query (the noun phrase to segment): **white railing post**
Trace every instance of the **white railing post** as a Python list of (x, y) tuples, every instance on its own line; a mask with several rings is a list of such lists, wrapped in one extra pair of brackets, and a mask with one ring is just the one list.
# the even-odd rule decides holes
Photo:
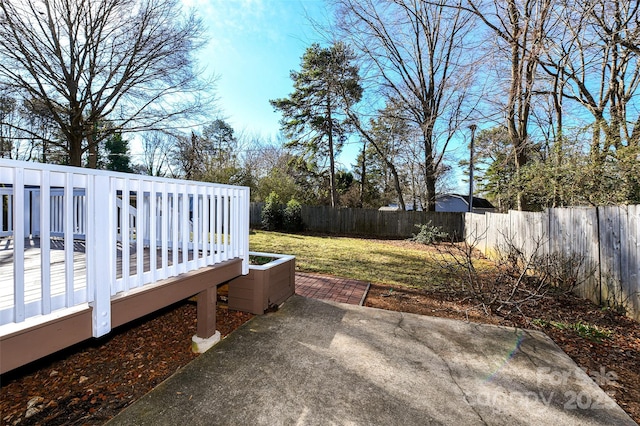
[(87, 192), (87, 201), (90, 219), (87, 235), (87, 256), (92, 258), (88, 279), (92, 282), (93, 295), (92, 299), (92, 329), (94, 337), (100, 337), (108, 333), (111, 329), (111, 306), (110, 299), (111, 275), (111, 263), (112, 254), (110, 253), (115, 247), (113, 236), (110, 232), (110, 223), (115, 226), (110, 217), (110, 210), (116, 207), (113, 199), (116, 195), (111, 193), (109, 177), (104, 175), (97, 175), (88, 181), (90, 187)]
[(242, 191), (244, 198), (241, 204), (241, 213), (242, 217), (241, 226), (241, 234), (242, 248), (243, 262), (242, 273), (245, 275), (249, 273), (249, 240), (250, 218), (250, 189), (247, 188), (246, 190)]

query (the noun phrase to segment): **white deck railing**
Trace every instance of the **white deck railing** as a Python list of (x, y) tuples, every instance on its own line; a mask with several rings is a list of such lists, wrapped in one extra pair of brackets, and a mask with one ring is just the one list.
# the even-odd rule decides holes
[[(85, 169), (0, 159), (0, 197), (2, 208), (0, 232), (3, 242), (0, 253), (6, 264), (8, 249), (13, 262), (12, 284), (6, 275), (0, 278), (0, 331), (31, 319), (52, 314), (60, 315), (88, 304), (93, 307), (93, 335), (98, 338), (111, 330), (111, 298), (180, 274), (234, 258), (243, 258), (243, 274), (248, 273), (249, 195), (248, 188)], [(36, 272), (29, 253), (36, 253)], [(40, 247), (30, 247), (36, 240)]]

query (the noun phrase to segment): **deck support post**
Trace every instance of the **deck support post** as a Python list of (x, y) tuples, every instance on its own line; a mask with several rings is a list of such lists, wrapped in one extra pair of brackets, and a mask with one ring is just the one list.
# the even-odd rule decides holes
[(217, 291), (217, 285), (204, 290), (197, 295), (197, 334), (192, 339), (192, 348), (194, 352), (200, 353), (204, 352), (217, 343), (220, 339), (220, 334), (216, 329), (216, 313)]

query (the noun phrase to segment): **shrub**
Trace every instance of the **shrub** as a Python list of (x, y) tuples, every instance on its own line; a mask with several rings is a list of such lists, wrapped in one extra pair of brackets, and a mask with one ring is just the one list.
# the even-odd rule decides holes
[(284, 230), (291, 232), (298, 232), (303, 230), (304, 226), (302, 219), (301, 205), (296, 199), (291, 199), (287, 204), (284, 210), (283, 219)]
[(434, 226), (430, 220), (427, 224), (415, 225), (419, 230), (419, 234), (413, 234), (413, 237), (408, 240), (413, 241), (428, 245), (447, 239), (449, 237), (447, 233), (442, 231), (442, 227)]
[(282, 228), (283, 220), (283, 207), (279, 197), (273, 190), (266, 199), (265, 204), (262, 210), (261, 218), (263, 230), (274, 231)]

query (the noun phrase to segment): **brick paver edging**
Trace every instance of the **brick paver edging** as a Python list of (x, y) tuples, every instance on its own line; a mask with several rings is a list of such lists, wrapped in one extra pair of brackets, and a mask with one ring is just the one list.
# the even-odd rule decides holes
[(346, 278), (325, 275), (296, 272), (296, 294), (306, 297), (339, 302), (357, 305), (363, 305), (365, 299), (371, 283), (362, 281)]

